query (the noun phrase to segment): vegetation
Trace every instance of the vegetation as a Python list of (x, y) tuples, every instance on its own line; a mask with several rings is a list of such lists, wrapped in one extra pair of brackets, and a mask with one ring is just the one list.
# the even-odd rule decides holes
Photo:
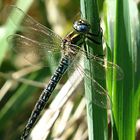
[[(91, 25), (92, 33), (98, 33), (100, 25), (103, 30), (103, 44), (99, 45), (86, 41), (89, 48), (88, 50), (95, 55), (105, 55), (106, 59), (121, 67), (124, 77), (119, 80), (115, 79), (117, 74), (115, 70), (106, 72), (106, 81), (97, 79), (95, 80), (106, 88), (110, 96), (112, 103), (111, 110), (107, 110), (99, 107), (92, 103), (94, 92), (92, 80), (90, 81), (85, 78), (85, 96), (91, 104), (86, 104), (84, 97), (84, 91), (83, 78), (75, 72), (67, 82), (68, 76), (66, 75), (63, 77), (47, 104), (46, 109), (42, 112), (42, 116), (31, 134), (32, 138), (38, 140), (59, 138), (65, 140), (83, 139), (98, 140), (105, 140), (109, 139), (116, 140), (131, 140), (140, 139), (138, 136), (138, 130), (136, 133), (136, 123), (139, 118), (139, 106), (140, 84), (140, 75), (139, 77), (140, 67), (139, 59), (140, 53), (140, 40), (139, 36), (140, 30), (138, 4), (132, 0), (105, 0), (78, 0), (74, 1), (56, 0), (45, 1), (41, 0), (37, 1), (27, 1), (17, 0), (17, 3), (6, 1), (1, 3), (1, 9), (5, 8), (8, 5), (13, 4), (22, 9), (25, 13), (29, 12), (30, 15), (38, 21), (50, 28), (62, 37), (70, 31), (71, 31), (72, 23), (77, 17), (76, 13), (77, 13), (81, 10), (81, 17), (88, 20)], [(11, 48), (12, 44), (7, 44), (7, 37), (18, 30), (18, 26), (24, 17), (15, 15), (14, 11), (1, 12), (0, 19), (0, 100), (0, 136), (1, 140), (14, 140), (19, 139), (22, 132), (26, 124), (32, 110), (41, 92), (53, 73), (55, 66), (52, 65), (52, 60), (47, 59), (48, 67), (43, 67), (32, 65), (28, 65), (27, 61), (23, 58), (21, 54), (15, 54)], [(92, 77), (96, 71), (94, 71), (94, 65), (90, 62), (85, 64), (85, 69), (90, 69), (90, 76)], [(15, 18), (16, 26), (11, 25), (11, 17)], [(60, 56), (56, 56), (53, 61), (58, 65), (57, 58)], [(81, 78), (76, 78), (75, 74)]]

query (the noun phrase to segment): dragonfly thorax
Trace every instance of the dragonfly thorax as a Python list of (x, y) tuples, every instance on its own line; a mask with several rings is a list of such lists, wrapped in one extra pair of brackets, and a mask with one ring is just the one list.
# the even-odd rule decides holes
[(86, 33), (88, 33), (90, 29), (90, 24), (86, 21), (81, 19), (79, 20), (74, 22), (73, 27), (77, 32), (85, 34)]
[(79, 47), (78, 46), (71, 43), (71, 41), (68, 41), (66, 37), (65, 40), (64, 38), (62, 43), (63, 51), (64, 55), (71, 56), (69, 57), (74, 57), (77, 53), (79, 49)]

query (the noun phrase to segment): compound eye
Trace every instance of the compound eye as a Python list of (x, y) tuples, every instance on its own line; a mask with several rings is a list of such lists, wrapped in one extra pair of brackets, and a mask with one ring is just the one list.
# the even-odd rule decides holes
[(86, 33), (89, 32), (90, 28), (90, 26), (88, 22), (83, 20), (78, 20), (80, 21), (75, 21), (74, 25), (73, 23), (73, 28), (78, 32), (82, 33)]
[(87, 25), (83, 25), (85, 24), (81, 25), (83, 24), (79, 25), (79, 31), (82, 32), (87, 32), (88, 30), (88, 29)]

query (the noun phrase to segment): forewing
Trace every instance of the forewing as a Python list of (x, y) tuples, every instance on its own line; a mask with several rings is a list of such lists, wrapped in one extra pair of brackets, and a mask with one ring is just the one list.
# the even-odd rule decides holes
[[(118, 80), (122, 80), (124, 76), (123, 70), (117, 65), (113, 63), (106, 60), (107, 59), (100, 58), (94, 55), (88, 53), (87, 56), (85, 51), (84, 51), (80, 48), (79, 53), (82, 58), (83, 56), (84, 61), (83, 59), (84, 63), (91, 63), (94, 69), (94, 72), (93, 73), (95, 78), (100, 79), (105, 79), (106, 77), (106, 72), (115, 72), (116, 74), (116, 79)], [(91, 73), (86, 69), (85, 70), (88, 75), (90, 75), (87, 73)]]
[(55, 54), (59, 54), (59, 56), (61, 52), (60, 51), (58, 52), (54, 50), (55, 46), (53, 47), (54, 44), (43, 44), (38, 42), (25, 37), (26, 36), (24, 36), (17, 34), (13, 34), (15, 35), (11, 35), (8, 37), (8, 41), (10, 45), (16, 53), (20, 54), (31, 64), (38, 65), (43, 64), (43, 66), (48, 66), (47, 62), (48, 58), (52, 65), (53, 65), (52, 61), (54, 58)]
[[(61, 37), (48, 28), (39, 23), (31, 17), (23, 12), (22, 10), (15, 6), (9, 6), (7, 9), (8, 12), (10, 8), (11, 10), (12, 8), (14, 15), (11, 15), (10, 17), (15, 26), (18, 26), (19, 32), (20, 33), (28, 38), (29, 38), (36, 41), (41, 43), (43, 44), (54, 44), (51, 46), (55, 48), (56, 51), (56, 49), (60, 49), (61, 41), (62, 41)], [(15, 22), (15, 17), (23, 17), (21, 24), (20, 22), (20, 26), (19, 28), (19, 23)], [(45, 45), (47, 46), (49, 45)]]

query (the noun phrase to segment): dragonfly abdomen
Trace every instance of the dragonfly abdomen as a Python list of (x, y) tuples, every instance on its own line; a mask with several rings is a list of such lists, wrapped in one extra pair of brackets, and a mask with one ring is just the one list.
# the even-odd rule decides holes
[(44, 101), (45, 102), (47, 102), (48, 99), (51, 94), (55, 88), (57, 84), (67, 69), (70, 63), (70, 59), (69, 61), (67, 57), (63, 57), (60, 63), (53, 76), (52, 76), (50, 81), (48, 85), (43, 91), (40, 97), (40, 99)]
[(27, 138), (31, 129), (34, 125), (37, 119), (40, 114), (40, 113), (45, 106), (51, 94), (55, 88), (57, 84), (67, 69), (71, 62), (70, 61), (68, 57), (66, 56), (64, 57), (63, 57), (61, 61), (60, 62), (60, 63), (53, 76), (52, 76), (50, 81), (49, 82), (48, 86), (42, 91), (41, 95), (34, 108), (26, 126), (23, 133), (22, 138), (23, 140)]

